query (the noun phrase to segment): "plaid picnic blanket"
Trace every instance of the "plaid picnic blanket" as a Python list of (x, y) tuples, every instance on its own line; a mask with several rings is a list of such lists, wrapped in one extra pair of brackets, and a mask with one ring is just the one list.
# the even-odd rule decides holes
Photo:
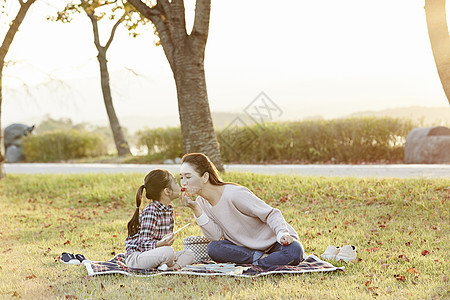
[(319, 272), (325, 272), (339, 270), (343, 270), (345, 267), (336, 267), (329, 263), (321, 260), (316, 255), (310, 255), (298, 265), (294, 266), (275, 266), (265, 270), (257, 266), (250, 265), (242, 266), (238, 266), (233, 270), (227, 270), (227, 272), (218, 272), (215, 267), (205, 269), (203, 268), (187, 268), (175, 271), (162, 271), (155, 269), (138, 269), (128, 268), (125, 263), (125, 255), (122, 253), (118, 253), (115, 257), (108, 261), (94, 261), (84, 263), (89, 275), (90, 276), (108, 274), (121, 274), (131, 276), (152, 276), (172, 274), (208, 276), (224, 275), (228, 276), (249, 277), (255, 277), (278, 273), (296, 273)]

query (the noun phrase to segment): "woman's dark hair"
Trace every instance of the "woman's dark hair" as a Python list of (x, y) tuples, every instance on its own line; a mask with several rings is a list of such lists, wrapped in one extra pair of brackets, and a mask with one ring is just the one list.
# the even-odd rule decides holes
[(162, 191), (166, 188), (170, 188), (173, 175), (169, 171), (161, 169), (155, 169), (147, 174), (144, 180), (144, 184), (139, 187), (136, 194), (136, 208), (133, 216), (127, 225), (128, 231), (128, 236), (132, 236), (139, 232), (140, 227), (139, 216), (139, 209), (142, 202), (144, 188), (146, 191), (146, 198), (155, 201), (159, 201)]
[(219, 173), (214, 164), (210, 160), (207, 156), (201, 153), (190, 153), (184, 155), (181, 160), (181, 163), (189, 163), (201, 177), (206, 172), (210, 173), (209, 174), (209, 182), (213, 185), (224, 185), (229, 183), (225, 182), (220, 178)]

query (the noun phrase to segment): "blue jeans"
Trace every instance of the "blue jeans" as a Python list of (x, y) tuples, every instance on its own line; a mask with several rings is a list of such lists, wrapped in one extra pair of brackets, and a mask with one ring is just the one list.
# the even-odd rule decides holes
[(303, 250), (301, 245), (296, 241), (286, 246), (284, 246), (277, 242), (268, 252), (268, 256), (261, 258), (264, 252), (257, 250), (250, 249), (245, 247), (236, 245), (228, 240), (211, 241), (207, 248), (208, 255), (216, 262), (224, 263), (229, 262), (239, 264), (254, 264), (266, 269), (275, 265), (298, 265), (303, 259)]

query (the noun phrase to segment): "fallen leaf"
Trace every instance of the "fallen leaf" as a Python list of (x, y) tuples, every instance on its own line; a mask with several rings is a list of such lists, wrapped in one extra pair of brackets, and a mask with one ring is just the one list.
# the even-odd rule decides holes
[(402, 275), (394, 275), (396, 279), (396, 280), (400, 281), (404, 281), (402, 282), (406, 281), (406, 277)]
[(447, 282), (447, 278), (445, 274), (443, 277), (443, 281), (446, 282)]
[(26, 276), (27, 281), (28, 280), (37, 278), (33, 273), (32, 275)]
[(64, 241), (64, 245), (69, 245), (70, 243), (69, 239), (68, 241), (67, 239), (65, 243)]
[(424, 250), (420, 253), (424, 256), (425, 256), (431, 253), (427, 250)]
[(74, 295), (65, 295), (65, 299), (78, 299), (78, 297)]
[(375, 252), (379, 250), (379, 248), (377, 247), (372, 247), (374, 248), (366, 249), (366, 251), (371, 252)]
[(22, 298), (21, 297), (16, 291), (15, 291), (14, 291), (11, 296), (14, 297)]
[(409, 262), (409, 258), (402, 254), (397, 257), (401, 259), (401, 260)]
[(372, 282), (372, 280), (367, 281), (365, 282), (365, 286), (369, 286)]
[(408, 273), (415, 274), (419, 274), (419, 273), (415, 268), (411, 268), (407, 270)]
[(411, 246), (411, 242), (406, 242), (405, 245), (407, 246)]

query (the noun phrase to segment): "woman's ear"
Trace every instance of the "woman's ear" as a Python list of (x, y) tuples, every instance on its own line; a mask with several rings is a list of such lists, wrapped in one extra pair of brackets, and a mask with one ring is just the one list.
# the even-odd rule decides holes
[(207, 183), (209, 179), (209, 173), (207, 172), (205, 172), (202, 177), (203, 179), (203, 183)]

